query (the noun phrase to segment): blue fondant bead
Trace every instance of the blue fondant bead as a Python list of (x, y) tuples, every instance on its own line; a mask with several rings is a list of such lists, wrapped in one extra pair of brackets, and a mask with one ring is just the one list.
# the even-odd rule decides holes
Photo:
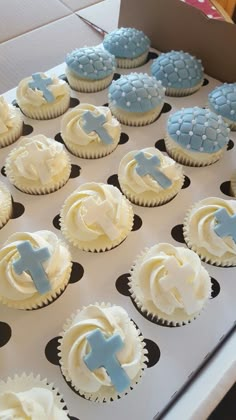
[(17, 245), (17, 249), (20, 255), (19, 259), (13, 262), (13, 267), (17, 275), (21, 275), (24, 271), (28, 273), (31, 277), (34, 283), (36, 288), (40, 294), (44, 294), (51, 290), (51, 286), (49, 282), (45, 271), (41, 263), (49, 259), (50, 255), (48, 248), (34, 249), (29, 241), (24, 241)]
[(217, 223), (214, 228), (214, 230), (218, 236), (223, 237), (228, 237), (228, 236), (232, 237), (233, 240), (236, 244), (236, 214), (235, 214), (231, 216), (224, 207), (223, 209), (220, 209), (215, 212), (215, 216)]
[(141, 31), (133, 28), (120, 28), (106, 35), (104, 39), (103, 44), (104, 48), (116, 57), (119, 58), (127, 58), (132, 59), (138, 57), (148, 51), (150, 46), (150, 41), (148, 37)]
[(225, 119), (232, 121), (236, 123), (236, 83), (229, 84), (224, 84), (216, 88), (209, 94), (208, 99), (210, 108), (217, 114), (221, 115)]
[(127, 374), (120, 364), (116, 357), (116, 353), (123, 348), (124, 344), (119, 334), (116, 334), (106, 339), (102, 333), (98, 328), (87, 335), (87, 339), (89, 343), (91, 348), (91, 352), (84, 357), (84, 361), (89, 370), (93, 371), (101, 367), (105, 368), (117, 392), (122, 392), (126, 390), (130, 385), (130, 380)]
[(158, 58), (153, 61), (151, 68), (152, 75), (158, 80), (161, 80), (162, 84), (167, 88), (184, 89), (195, 87), (201, 83), (203, 79), (203, 70), (202, 66), (201, 61), (192, 56), (188, 53), (186, 53), (179, 51), (172, 51), (170, 52), (161, 54)]
[(157, 81), (153, 78), (146, 74), (140, 73), (131, 73), (128, 75), (124, 75), (119, 79), (117, 81), (113, 81), (109, 89), (109, 101), (114, 103), (116, 107), (129, 112), (135, 112), (140, 113), (149, 111), (160, 105), (164, 103), (164, 96), (165, 90), (162, 86), (161, 82)]
[(207, 109), (195, 107), (193, 108), (186, 108), (176, 112), (169, 117), (167, 124), (167, 131), (172, 140), (182, 146), (182, 147), (191, 151), (207, 153), (214, 153), (220, 150), (226, 146), (229, 140), (228, 134), (229, 130), (227, 126), (221, 118)]
[(136, 170), (137, 173), (141, 176), (149, 175), (164, 189), (165, 189), (169, 188), (172, 184), (171, 180), (157, 168), (160, 166), (160, 159), (156, 156), (152, 156), (151, 158), (147, 158), (143, 152), (142, 151), (137, 153), (134, 157), (137, 163)]
[(29, 87), (34, 90), (36, 89), (42, 91), (43, 93), (43, 95), (47, 102), (53, 102), (55, 98), (51, 91), (50, 92), (47, 88), (47, 86), (53, 83), (51, 78), (43, 78), (40, 73), (34, 73), (32, 76), (33, 81), (28, 83)]
[(68, 54), (66, 58), (66, 63), (70, 71), (71, 71), (80, 78), (90, 80), (98, 80), (103, 79), (112, 74), (116, 68), (116, 64), (115, 57), (108, 52), (98, 47), (85, 47), (83, 48), (77, 49)]

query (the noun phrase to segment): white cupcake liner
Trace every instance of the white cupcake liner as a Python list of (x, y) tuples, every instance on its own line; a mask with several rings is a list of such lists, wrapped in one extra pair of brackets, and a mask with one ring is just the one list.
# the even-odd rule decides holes
[(81, 241), (76, 238), (71, 236), (68, 230), (64, 220), (66, 215), (65, 209), (66, 205), (64, 204), (61, 210), (60, 215), (60, 225), (63, 236), (74, 246), (84, 251), (89, 252), (103, 252), (108, 251), (114, 248), (122, 243), (126, 238), (131, 231), (133, 226), (133, 222), (134, 216), (133, 209), (131, 205), (127, 199), (123, 195), (122, 199), (125, 200), (126, 205), (129, 218), (128, 222), (126, 227), (124, 227), (122, 233), (121, 231), (120, 237), (112, 241), (107, 237), (104, 234), (102, 238), (99, 238), (94, 241), (87, 242), (85, 241)]
[(19, 110), (13, 106), (9, 105), (13, 119), (12, 124), (13, 122), (13, 127), (9, 128), (7, 132), (5, 133), (0, 134), (0, 148), (6, 147), (7, 146), (13, 143), (22, 135), (23, 129), (23, 118)]
[(194, 93), (200, 89), (202, 85), (203, 81), (203, 79), (200, 83), (193, 87), (189, 88), (180, 88), (166, 87), (165, 95), (167, 96), (174, 97), (181, 97), (188, 96)]
[(184, 173), (178, 181), (175, 181), (171, 188), (161, 190), (161, 191), (156, 193), (153, 191), (147, 191), (138, 195), (131, 191), (127, 185), (122, 182), (118, 173), (118, 178), (121, 189), (125, 196), (134, 204), (146, 207), (153, 207), (160, 206), (168, 202), (177, 195), (180, 191), (184, 183)]
[(236, 171), (231, 178), (230, 187), (232, 193), (235, 198), (236, 196)]
[(139, 56), (135, 58), (122, 58), (116, 57), (116, 59), (117, 67), (120, 68), (126, 69), (135, 68), (141, 66), (141, 65), (146, 63), (149, 51), (146, 51), (146, 52)]
[[(147, 353), (148, 353), (145, 347), (144, 338), (138, 328), (130, 318), (130, 321), (133, 326), (135, 333), (137, 337), (137, 342), (142, 348), (142, 358), (141, 363), (140, 370), (134, 379), (131, 380), (130, 387), (126, 389), (123, 393), (117, 393), (113, 386), (109, 387), (105, 386), (101, 386), (100, 390), (94, 393), (85, 392), (77, 387), (75, 384), (73, 384), (66, 368), (63, 363), (63, 338), (66, 332), (71, 326), (74, 318), (81, 310), (77, 310), (77, 312), (73, 314), (68, 318), (63, 326), (63, 330), (60, 334), (58, 350), (59, 361), (63, 377), (64, 377), (67, 383), (81, 396), (90, 401), (100, 403), (109, 403), (119, 399), (123, 396), (128, 394), (139, 382), (144, 373), (144, 369), (147, 367), (146, 363), (148, 360)], [(104, 308), (114, 306), (110, 303), (105, 303), (103, 302), (100, 304), (96, 302), (95, 304), (100, 306)], [(85, 309), (86, 307), (81, 308)]]
[(54, 383), (49, 382), (46, 378), (41, 380), (40, 374), (36, 375), (34, 373), (26, 374), (24, 371), (21, 375), (15, 374), (14, 377), (8, 377), (5, 381), (1, 380), (0, 383), (0, 394), (7, 392), (23, 392), (28, 391), (35, 387), (40, 388), (46, 389), (52, 392), (54, 398), (54, 402), (57, 408), (62, 410), (65, 414), (65, 415), (69, 416), (69, 414), (65, 404), (63, 396), (55, 386)]
[(89, 93), (101, 91), (108, 87), (111, 83), (113, 78), (114, 73), (104, 78), (105, 79), (96, 80), (80, 79), (79, 76), (74, 75), (68, 68), (66, 68), (65, 73), (69, 83), (72, 89), (76, 90), (76, 91)]
[(211, 296), (211, 288), (209, 289), (209, 293), (208, 297), (201, 310), (189, 316), (183, 309), (176, 309), (173, 314), (169, 315), (159, 310), (151, 300), (147, 301), (142, 299), (142, 293), (139, 286), (137, 278), (137, 274), (140, 269), (142, 263), (145, 256), (149, 250), (147, 247), (137, 258), (130, 270), (130, 277), (128, 285), (130, 290), (131, 298), (137, 306), (146, 317), (150, 317), (153, 322), (164, 325), (179, 327), (190, 323), (198, 317), (202, 312), (205, 308)]
[(4, 304), (11, 308), (23, 310), (30, 310), (39, 309), (48, 305), (58, 298), (66, 288), (69, 282), (72, 269), (72, 262), (70, 262), (67, 268), (61, 281), (60, 285), (58, 285), (56, 289), (50, 291), (43, 295), (41, 295), (37, 292), (33, 297), (26, 299), (22, 301), (13, 301), (2, 296), (0, 296), (0, 303)]
[(70, 176), (71, 170), (70, 158), (66, 154), (67, 160), (67, 165), (65, 169), (64, 168), (64, 173), (56, 175), (53, 180), (48, 183), (43, 185), (39, 181), (35, 182), (30, 180), (28, 180), (22, 177), (18, 177), (14, 170), (11, 166), (11, 162), (15, 160), (14, 159), (15, 149), (13, 149), (8, 156), (6, 160), (5, 169), (7, 177), (9, 180), (16, 188), (25, 193), (35, 195), (42, 195), (49, 194), (58, 190), (64, 186), (68, 181)]
[[(172, 158), (177, 162), (187, 166), (197, 167), (201, 167), (208, 166), (218, 161), (223, 155), (226, 147), (222, 149), (215, 153), (210, 154), (206, 153), (201, 153), (200, 157), (195, 157), (194, 152), (188, 151), (180, 146), (173, 140), (167, 135), (164, 140), (167, 152), (171, 158)], [(197, 152), (199, 156), (200, 153), (201, 152)]]
[(6, 186), (1, 182), (0, 183), (0, 191), (3, 192), (4, 196), (4, 200), (1, 202), (0, 215), (0, 229), (7, 223), (10, 218), (12, 214), (13, 208), (12, 204), (12, 200), (11, 195)]
[(118, 144), (120, 139), (120, 134), (117, 139), (113, 139), (113, 143), (108, 145), (100, 144), (99, 143), (95, 144), (89, 144), (85, 146), (75, 145), (77, 144), (72, 143), (65, 138), (63, 138), (63, 140), (65, 144), (68, 149), (73, 155), (81, 158), (92, 159), (100, 158), (108, 155), (113, 152), (116, 148)]
[(157, 119), (157, 118), (160, 114), (163, 107), (164, 103), (161, 104), (152, 110), (148, 111), (149, 112), (138, 113), (134, 113), (126, 111), (116, 107), (111, 100), (109, 103), (109, 107), (113, 115), (122, 123), (129, 126), (144, 126), (150, 124)]
[(69, 107), (70, 103), (70, 89), (68, 85), (67, 92), (62, 97), (58, 97), (55, 101), (56, 102), (48, 103), (38, 107), (34, 107), (33, 105), (26, 105), (21, 103), (19, 99), (16, 100), (18, 100), (18, 104), (23, 114), (32, 119), (41, 120), (53, 119), (65, 113)]
[(207, 251), (204, 247), (199, 247), (195, 244), (193, 242), (190, 236), (189, 235), (189, 222), (192, 211), (196, 208), (197, 205), (193, 205), (188, 211), (184, 220), (183, 225), (183, 233), (184, 239), (189, 249), (193, 250), (201, 259), (203, 261), (212, 265), (215, 265), (221, 267), (232, 267), (236, 266), (236, 256), (234, 261), (231, 259), (225, 259), (223, 256), (222, 258), (215, 256)]

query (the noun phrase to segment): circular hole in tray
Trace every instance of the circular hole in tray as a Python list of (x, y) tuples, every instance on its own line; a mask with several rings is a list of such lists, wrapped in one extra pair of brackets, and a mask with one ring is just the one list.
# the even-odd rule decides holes
[(69, 107), (72, 108), (73, 108), (80, 104), (80, 100), (78, 98), (74, 98), (72, 97), (71, 96), (70, 101)]
[(166, 152), (166, 148), (164, 139), (159, 139), (155, 144), (155, 148), (156, 148), (162, 152)]
[(136, 231), (140, 229), (141, 228), (143, 223), (141, 217), (136, 214), (134, 214), (134, 219), (133, 224), (132, 231)]
[(54, 365), (55, 365), (59, 366), (59, 362), (58, 349), (60, 336), (59, 336), (52, 338), (47, 344), (45, 348), (45, 355), (47, 360)]
[(76, 283), (80, 280), (81, 280), (84, 274), (84, 270), (83, 266), (79, 263), (77, 262), (73, 262), (72, 265), (72, 269), (70, 278), (69, 283), (72, 284)]
[(234, 145), (234, 144), (233, 140), (230, 139), (227, 145), (227, 151), (229, 151), (233, 149)]
[(25, 210), (25, 208), (23, 204), (19, 202), (15, 202), (12, 198), (13, 209), (12, 216), (11, 214), (11, 219), (15, 219), (18, 218), (24, 214)]
[(219, 283), (215, 278), (211, 277), (212, 289), (211, 295), (211, 299), (215, 298), (216, 297), (217, 297), (220, 292), (220, 285)]
[(6, 174), (5, 167), (4, 165), (1, 169), (1, 173), (5, 178), (6, 176)]
[(226, 181), (224, 182), (220, 185), (220, 189), (222, 193), (230, 197), (234, 197), (233, 193), (231, 191), (231, 183), (230, 181)]
[(159, 346), (153, 341), (145, 338), (144, 341), (148, 352), (147, 356), (148, 358), (148, 362), (146, 362), (148, 368), (150, 368), (156, 365), (160, 359), (161, 353)]
[(118, 144), (120, 145), (124, 144), (128, 142), (129, 138), (128, 134), (127, 134), (123, 132), (122, 131), (119, 142)]
[(11, 337), (12, 333), (12, 331), (10, 325), (5, 322), (1, 322), (0, 320), (0, 347), (2, 347), (7, 344)]
[(184, 183), (182, 187), (182, 189), (185, 189), (189, 187), (191, 183), (191, 181), (189, 177), (185, 175), (184, 178)]
[(175, 241), (179, 242), (180, 243), (185, 243), (184, 237), (183, 234), (183, 224), (179, 224), (179, 225), (174, 226), (171, 231), (171, 235)]
[(121, 295), (126, 296), (130, 296), (129, 285), (128, 287), (129, 278), (130, 274), (129, 273), (125, 273), (121, 275), (117, 278), (115, 285), (117, 290)]
[(24, 136), (28, 135), (32, 133), (34, 129), (33, 126), (32, 126), (28, 124), (23, 123), (23, 128), (22, 135)]
[(81, 168), (80, 166), (75, 164), (71, 164), (71, 171), (70, 178), (72, 179), (76, 178), (80, 176)]
[(60, 226), (59, 219), (60, 221), (60, 214), (58, 214), (53, 218), (53, 222), (52, 222), (54, 227), (59, 230), (61, 229)]
[(107, 183), (110, 185), (112, 185), (116, 187), (122, 192), (120, 186), (118, 178), (118, 175), (116, 174), (111, 175), (107, 180)]
[(203, 86), (205, 86), (209, 84), (209, 80), (206, 78), (204, 78), (202, 85)]

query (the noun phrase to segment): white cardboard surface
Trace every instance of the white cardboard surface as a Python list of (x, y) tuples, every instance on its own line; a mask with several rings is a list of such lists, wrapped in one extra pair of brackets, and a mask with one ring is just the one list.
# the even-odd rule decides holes
[[(138, 313), (128, 297), (120, 295), (115, 288), (115, 281), (122, 274), (128, 272), (135, 258), (145, 246), (150, 246), (157, 242), (169, 242), (177, 246), (182, 246), (171, 237), (171, 229), (174, 225), (182, 223), (186, 210), (196, 201), (210, 195), (228, 199), (218, 188), (222, 182), (230, 179), (231, 173), (235, 169), (236, 147), (226, 153), (222, 160), (207, 168), (192, 168), (184, 167), (184, 172), (191, 180), (190, 187), (181, 191), (173, 201), (161, 207), (150, 209), (134, 206), (134, 212), (142, 218), (143, 224), (141, 229), (130, 234), (123, 244), (108, 253), (98, 254), (85, 253), (71, 247), (73, 261), (81, 262), (86, 272), (80, 282), (70, 285), (62, 296), (51, 305), (38, 311), (20, 312), (1, 307), (1, 320), (7, 322), (12, 326), (13, 336), (7, 345), (0, 349), (0, 365), (2, 377), (24, 370), (39, 372), (50, 380), (54, 381), (64, 395), (71, 415), (76, 416), (83, 420), (133, 418), (140, 420), (150, 420), (167, 404), (171, 397), (175, 393), (235, 322), (235, 268), (224, 269), (204, 264), (211, 276), (217, 279), (221, 286), (221, 292), (215, 299), (211, 300), (201, 315), (189, 325), (179, 328), (166, 328), (151, 323)], [(45, 357), (44, 350), (49, 340), (59, 335), (65, 319), (78, 308), (96, 301), (107, 301), (122, 305), (137, 324), (145, 337), (157, 343), (161, 350), (161, 359), (154, 367), (147, 369), (141, 383), (129, 395), (114, 403), (100, 405), (86, 401), (74, 394), (63, 380), (58, 367), (50, 364)], [(119, 162), (123, 155), (130, 150), (154, 145), (156, 141), (164, 136), (166, 119), (169, 114), (163, 114), (154, 124), (140, 128), (123, 126), (122, 130), (129, 135), (130, 139), (126, 144), (120, 145), (110, 156), (96, 160), (87, 160), (71, 157), (72, 162), (80, 165), (82, 169), (81, 176), (70, 180), (62, 189), (50, 195), (37, 197), (29, 196), (18, 191), (1, 175), (1, 180), (5, 182), (11, 190), (14, 200), (24, 203), (26, 210), (25, 214), (18, 219), (12, 220), (1, 230), (1, 242), (8, 238), (10, 234), (17, 230), (51, 229), (61, 237), (61, 233), (52, 226), (52, 219), (58, 213), (66, 197), (81, 183), (88, 181), (106, 182), (108, 177), (117, 172)], [(210, 83), (192, 96), (181, 98), (166, 98), (166, 102), (171, 103), (173, 112), (181, 107), (194, 105), (205, 106), (208, 92), (220, 83), (209, 77)], [(41, 133), (53, 137), (60, 131), (60, 117), (54, 120), (33, 122), (25, 117), (25, 122), (34, 125), (34, 134)], [(101, 105), (107, 102), (107, 90), (94, 94), (82, 94), (73, 92), (73, 97), (78, 97), (81, 102), (90, 102), (96, 105)], [(5, 157), (14, 145), (1, 150), (0, 156), (2, 167)], [(142, 72), (149, 71), (151, 62), (135, 70)], [(59, 75), (64, 72), (64, 64), (55, 69)], [(235, 131), (230, 137), (236, 141)], [(13, 90), (7, 97), (13, 98)]]
[(102, 2), (82, 10), (78, 12), (78, 15), (94, 24), (108, 33), (118, 28), (119, 13), (120, 7), (120, 0), (105, 0)]
[(71, 14), (71, 10), (58, 0), (19, 0), (1, 0), (0, 27), (0, 43), (15, 37), (56, 20)]
[(59, 0), (63, 3), (74, 12), (78, 11), (78, 10), (86, 8), (90, 6), (99, 2), (101, 2), (104, 0)]

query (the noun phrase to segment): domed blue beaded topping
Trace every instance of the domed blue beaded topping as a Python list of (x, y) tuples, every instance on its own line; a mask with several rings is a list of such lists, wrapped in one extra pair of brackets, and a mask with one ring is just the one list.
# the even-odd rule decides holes
[(144, 53), (149, 49), (150, 45), (150, 41), (148, 37), (141, 31), (133, 28), (120, 28), (106, 35), (104, 39), (103, 44), (104, 48), (116, 57), (119, 58), (128, 58), (130, 59), (138, 57)]
[(146, 112), (153, 109), (164, 102), (163, 100), (165, 91), (160, 81), (158, 81), (154, 78), (146, 74), (138, 73), (131, 73), (128, 75), (124, 75), (119, 79), (117, 81), (113, 81), (109, 89), (108, 97), (110, 102), (111, 102), (117, 107), (123, 110), (130, 112)]
[(192, 108), (186, 108), (179, 111), (170, 116), (167, 123), (167, 130), (172, 140), (173, 140), (185, 149), (195, 152), (214, 153), (220, 150), (228, 143), (229, 139), (228, 135), (229, 129), (220, 116), (218, 116), (214, 113), (206, 109), (196, 107)]
[(89, 80), (99, 80), (104, 78), (112, 74), (116, 68), (116, 64), (115, 57), (108, 52), (100, 48), (94, 47), (86, 47), (77, 49), (68, 54), (66, 58), (66, 63), (69, 69), (74, 73), (81, 78)]
[(158, 58), (154, 60), (151, 69), (152, 74), (157, 80), (161, 80), (163, 85), (167, 88), (190, 88), (194, 87), (200, 83), (203, 79), (203, 69), (201, 61), (192, 56), (188, 53), (180, 51), (172, 51), (170, 52), (161, 54)]
[(209, 104), (212, 110), (223, 117), (235, 122), (236, 122), (236, 83), (228, 84), (226, 83), (214, 89), (208, 96)]

